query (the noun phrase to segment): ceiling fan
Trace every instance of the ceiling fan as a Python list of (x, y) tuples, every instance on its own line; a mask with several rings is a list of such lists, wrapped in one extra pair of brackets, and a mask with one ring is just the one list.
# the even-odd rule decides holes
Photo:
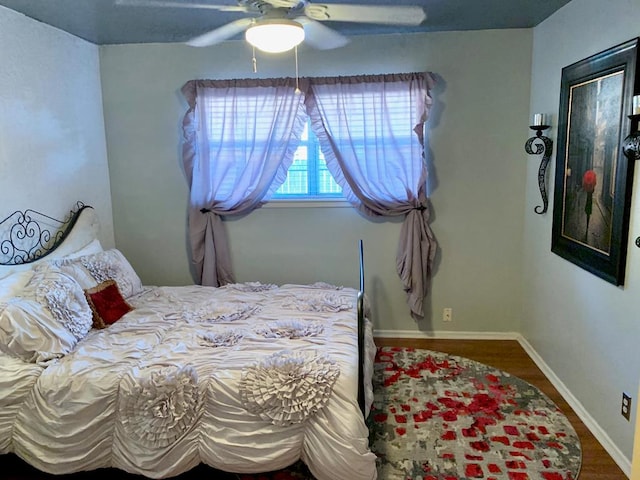
[(116, 0), (117, 5), (144, 7), (195, 8), (215, 10), (225, 12), (241, 12), (250, 16), (238, 19), (193, 38), (186, 42), (190, 46), (203, 47), (213, 45), (229, 39), (244, 31), (248, 42), (258, 49), (273, 53), (282, 52), (292, 49), (303, 41), (313, 48), (324, 50), (342, 47), (350, 41), (347, 37), (320, 23), (326, 21), (368, 23), (394, 25), (417, 26), (425, 20), (426, 15), (422, 7), (417, 6), (334, 4), (313, 3), (309, 0), (237, 0), (237, 5), (218, 5), (201, 2), (192, 2), (153, 0)]

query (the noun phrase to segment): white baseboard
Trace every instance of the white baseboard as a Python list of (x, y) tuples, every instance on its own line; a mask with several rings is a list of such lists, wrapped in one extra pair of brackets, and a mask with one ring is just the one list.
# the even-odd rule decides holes
[(631, 461), (622, 452), (584, 407), (535, 350), (531, 344), (519, 333), (515, 332), (470, 332), (440, 331), (430, 332), (399, 330), (374, 330), (374, 337), (384, 338), (431, 339), (506, 340), (517, 340), (523, 348), (566, 401), (585, 425), (626, 475), (630, 479), (631, 471)]
[(399, 330), (374, 330), (373, 335), (379, 338), (413, 338), (418, 339), (422, 338), (439, 339), (453, 339), (486, 340), (518, 340), (521, 334), (514, 332), (468, 332), (446, 331), (425, 332), (421, 331)]
[(585, 425), (626, 475), (629, 479), (631, 475), (631, 462), (615, 444), (604, 430), (600, 426), (579, 401), (556, 375), (528, 341), (521, 335), (519, 335), (518, 341), (529, 355), (566, 401)]

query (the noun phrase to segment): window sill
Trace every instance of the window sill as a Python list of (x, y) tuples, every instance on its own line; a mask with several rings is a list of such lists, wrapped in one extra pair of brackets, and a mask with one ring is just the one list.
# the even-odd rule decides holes
[(285, 199), (272, 199), (261, 208), (347, 208), (351, 208), (352, 206), (349, 202), (344, 199), (329, 200), (325, 199), (317, 200), (319, 199), (299, 199), (295, 200)]

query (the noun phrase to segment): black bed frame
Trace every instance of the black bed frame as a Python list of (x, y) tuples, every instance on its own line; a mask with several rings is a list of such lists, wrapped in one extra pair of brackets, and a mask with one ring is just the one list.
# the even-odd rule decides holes
[(358, 402), (363, 415), (366, 417), (366, 406), (364, 390), (364, 368), (365, 354), (364, 350), (365, 324), (364, 299), (365, 280), (364, 279), (364, 264), (363, 241), (359, 239), (359, 290), (357, 296), (357, 310), (358, 332)]
[(37, 211), (30, 209), (22, 211), (15, 211), (0, 221), (0, 265), (7, 266), (31, 263), (46, 256), (56, 249), (66, 238), (76, 223), (80, 214), (84, 209), (93, 207), (85, 205), (81, 202), (77, 202), (75, 206), (63, 220), (59, 220)]

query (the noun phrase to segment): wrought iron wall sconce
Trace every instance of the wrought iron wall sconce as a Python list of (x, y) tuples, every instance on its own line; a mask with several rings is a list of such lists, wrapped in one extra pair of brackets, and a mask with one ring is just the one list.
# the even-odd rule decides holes
[(640, 160), (640, 95), (633, 96), (633, 102), (632, 115), (628, 115), (631, 120), (632, 133), (627, 136), (623, 142), (623, 152), (629, 161)]
[[(632, 115), (630, 115), (632, 131), (623, 141), (623, 152), (630, 162), (640, 160), (640, 94), (633, 97)], [(636, 237), (635, 244), (640, 249), (640, 237)]]
[[(541, 133), (551, 127), (548, 123), (546, 115), (542, 114), (534, 114), (531, 129), (536, 131), (536, 136), (529, 138), (525, 145), (525, 150), (527, 154), (534, 155), (543, 155), (538, 172), (538, 183), (543, 203), (543, 206), (538, 205), (533, 210), (538, 214), (545, 214), (548, 208), (548, 197), (546, 187), (546, 170), (549, 162), (553, 147), (553, 141)], [(533, 148), (535, 145), (535, 151)]]

